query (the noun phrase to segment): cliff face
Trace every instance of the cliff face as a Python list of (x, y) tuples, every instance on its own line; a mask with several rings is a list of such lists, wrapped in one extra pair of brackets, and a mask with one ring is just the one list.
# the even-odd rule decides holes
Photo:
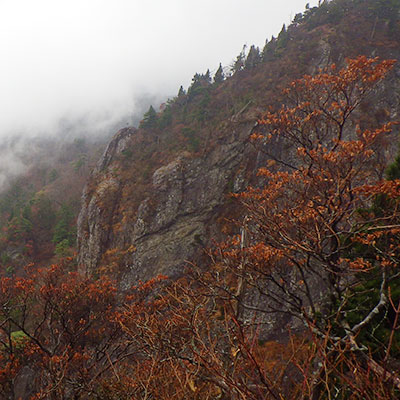
[[(248, 140), (256, 125), (257, 119), (269, 104), (279, 104), (280, 89), (290, 81), (308, 73), (314, 73), (331, 62), (343, 64), (345, 58), (362, 54), (399, 59), (400, 51), (389, 31), (388, 24), (378, 23), (374, 16), (362, 18), (357, 14), (350, 14), (338, 24), (323, 24), (314, 28), (293, 26), (288, 32), (290, 39), (285, 53), (278, 47), (275, 59), (235, 74), (221, 85), (200, 86), (182, 98), (178, 98), (170, 108), (159, 115), (161, 123), (171, 117), (173, 122), (149, 132), (140, 129), (126, 128), (119, 131), (110, 143), (95, 169), (83, 194), (82, 208), (78, 222), (79, 265), (82, 273), (91, 274), (107, 271), (117, 276), (122, 289), (141, 280), (147, 280), (158, 274), (175, 276), (182, 272), (187, 261), (200, 259), (204, 248), (212, 244), (212, 240), (220, 238), (221, 219), (233, 212), (240, 213), (230, 200), (229, 193), (241, 191), (256, 178), (258, 168), (269, 158)], [(399, 66), (366, 106), (370, 111), (364, 116), (359, 114), (358, 119), (363, 126), (378, 125), (385, 119), (397, 118), (400, 101)], [(279, 142), (266, 152), (282, 160), (289, 158), (296, 148), (283, 148)], [(196, 141), (189, 150), (186, 145), (176, 146), (175, 141), (193, 141), (193, 134), (202, 144), (199, 149)], [(390, 150), (382, 156), (389, 160), (397, 150), (397, 136)], [(200, 122), (193, 128), (195, 119)]]
[(78, 223), (79, 262), (83, 271), (92, 274), (105, 261), (104, 253), (111, 249), (119, 249), (119, 270), (122, 285), (127, 286), (139, 280), (146, 280), (158, 274), (175, 275), (181, 273), (185, 262), (201, 254), (203, 249), (218, 232), (218, 219), (222, 214), (221, 209), (228, 200), (230, 192), (243, 190), (247, 183), (246, 173), (253, 162), (254, 148), (247, 140), (252, 128), (252, 124), (244, 124), (207, 154), (195, 157), (185, 151), (167, 164), (155, 170), (150, 179), (149, 195), (144, 197), (140, 202), (133, 218), (124, 222), (118, 233), (113, 229), (116, 219), (124, 219), (117, 215), (126, 199), (122, 195), (125, 183), (113, 169), (113, 164), (126, 148), (130, 140), (136, 133), (134, 129), (121, 130), (110, 143), (92, 176), (100, 178), (90, 195), (87, 186), (83, 195), (83, 204)]
[[(92, 174), (92, 178), (101, 176), (101, 181), (96, 180), (94, 193), (89, 193), (89, 186), (85, 187), (82, 198), (82, 208), (78, 218), (77, 231), (80, 264), (84, 266), (84, 272), (89, 273), (94, 272), (101, 256), (110, 240), (110, 232), (114, 209), (120, 200), (120, 182), (117, 177), (107, 170), (111, 163), (114, 156), (121, 153), (126, 148), (129, 138), (135, 130), (126, 129), (117, 133), (107, 147), (104, 153)], [(105, 200), (112, 207), (106, 207), (102, 204)]]

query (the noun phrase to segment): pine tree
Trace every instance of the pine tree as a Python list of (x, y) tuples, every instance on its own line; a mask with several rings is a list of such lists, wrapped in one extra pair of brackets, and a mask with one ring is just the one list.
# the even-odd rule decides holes
[(221, 62), (219, 65), (219, 67), (214, 76), (214, 81), (217, 85), (218, 84), (224, 81), (225, 77), (222, 66)]
[(259, 64), (261, 60), (261, 56), (260, 53), (259, 48), (252, 45), (250, 48), (248, 55), (245, 62), (245, 68), (253, 68)]
[(211, 77), (209, 69), (208, 69), (205, 74), (201, 74), (197, 73), (193, 76), (192, 81), (192, 83), (188, 90), (188, 95), (190, 99), (203, 92), (203, 90), (207, 88), (211, 83)]
[(182, 85), (181, 85), (178, 93), (178, 97), (181, 97), (185, 95), (186, 93)]
[(273, 60), (275, 56), (275, 52), (277, 45), (277, 41), (275, 37), (273, 35), (271, 39), (269, 42), (267, 40), (263, 49), (262, 56), (262, 60), (263, 62), (267, 62)]
[(211, 78), (210, 71), (208, 68), (206, 72), (203, 76), (204, 82), (206, 84), (211, 84)]
[(277, 48), (280, 49), (285, 48), (288, 41), (288, 35), (287, 31), (286, 26), (287, 25), (283, 24), (282, 28), (278, 36), (277, 41)]
[(246, 45), (244, 45), (241, 52), (240, 52), (235, 61), (231, 69), (233, 73), (235, 73), (243, 69), (244, 67), (245, 61)]
[(196, 74), (193, 76), (191, 85), (188, 89), (188, 95), (190, 99), (192, 98), (201, 91), (202, 83), (201, 84), (202, 79), (202, 75), (198, 73), (194, 73)]
[(152, 105), (148, 108), (150, 109), (144, 114), (144, 117), (142, 121), (141, 122), (140, 127), (145, 129), (149, 128), (153, 128), (156, 126), (157, 120), (157, 114), (155, 110)]
[(294, 18), (293, 20), (293, 24), (295, 24), (295, 25), (300, 23), (301, 22), (303, 18), (303, 14), (301, 13), (297, 13)]

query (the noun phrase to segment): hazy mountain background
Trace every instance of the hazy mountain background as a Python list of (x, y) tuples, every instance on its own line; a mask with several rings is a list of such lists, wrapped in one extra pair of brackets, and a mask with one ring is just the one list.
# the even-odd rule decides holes
[(224, 65), (229, 65), (244, 43), (262, 45), (266, 39), (278, 33), (283, 23), (289, 23), (293, 16), (304, 9), (304, 0), (269, 1), (251, 0), (245, 4), (240, 1), (185, 1), (179, 0), (150, 2), (118, 0), (112, 2), (88, 0), (57, 1), (41, 0), (33, 3), (25, 0), (0, 2), (0, 44), (2, 63), (0, 69), (1, 107), (0, 128), (0, 137), (12, 134), (34, 135), (62, 131), (63, 120), (77, 125), (86, 120), (94, 132), (97, 123), (100, 127), (123, 119), (130, 124), (135, 114), (142, 112), (141, 106), (145, 98), (155, 98), (159, 101), (175, 94), (180, 85), (187, 87), (194, 73), (217, 69), (220, 62)]

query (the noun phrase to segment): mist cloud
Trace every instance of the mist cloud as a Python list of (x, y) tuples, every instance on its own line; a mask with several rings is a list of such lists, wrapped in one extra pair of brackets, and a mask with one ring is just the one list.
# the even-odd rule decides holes
[(194, 73), (217, 68), (220, 61), (227, 66), (238, 53), (244, 43), (262, 45), (267, 37), (278, 33), (283, 23), (288, 23), (294, 13), (304, 10), (305, 0), (250, 0), (246, 2), (238, 0), (197, 1), (185, 0), (160, 0), (146, 1), (124, 0), (0, 0), (0, 137), (16, 134), (34, 135), (39, 133), (58, 132), (61, 119), (96, 121), (102, 124), (112, 123), (141, 110), (141, 98), (174, 96), (180, 85), (188, 86)]

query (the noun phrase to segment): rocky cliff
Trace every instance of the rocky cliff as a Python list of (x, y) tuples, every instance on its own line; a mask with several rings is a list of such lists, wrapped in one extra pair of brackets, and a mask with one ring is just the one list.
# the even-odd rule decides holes
[(204, 246), (209, 245), (212, 238), (218, 235), (218, 219), (223, 213), (222, 209), (229, 199), (229, 192), (243, 190), (247, 183), (247, 174), (255, 155), (253, 147), (247, 140), (254, 124), (245, 124), (224, 139), (212, 151), (200, 156), (194, 156), (187, 152), (178, 155), (174, 160), (156, 169), (149, 180), (148, 194), (138, 204), (133, 217), (128, 221), (123, 221), (119, 231), (115, 232), (114, 225), (122, 222), (123, 215), (118, 215), (126, 199), (122, 196), (124, 186), (128, 184), (113, 167), (115, 163), (137, 133), (134, 129), (122, 129), (110, 143), (92, 176), (101, 177), (94, 190), (89, 195), (89, 185), (85, 190), (83, 197), (83, 204), (78, 223), (79, 262), (86, 273), (92, 273), (108, 259), (103, 256), (109, 249), (118, 249), (120, 260), (121, 281), (128, 285), (139, 280), (146, 280), (157, 274), (175, 275), (181, 272), (186, 261), (202, 253)]

